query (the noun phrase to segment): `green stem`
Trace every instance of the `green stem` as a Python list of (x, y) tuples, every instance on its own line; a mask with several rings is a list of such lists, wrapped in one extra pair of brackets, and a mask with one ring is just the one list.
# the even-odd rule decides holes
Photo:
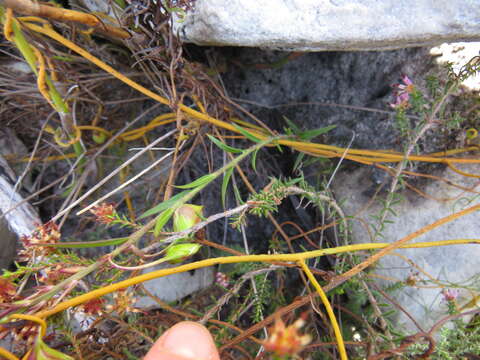
[[(278, 139), (276, 138), (269, 138), (244, 151), (243, 153), (221, 168), (214, 172), (211, 180), (193, 189), (187, 193), (171, 206), (176, 209), (189, 201), (208, 185), (210, 183), (230, 168), (235, 166), (253, 152), (270, 143)], [(108, 257), (103, 257), (102, 259), (64, 280), (55, 286), (48, 292), (35, 299), (28, 302), (29, 307), (35, 305), (44, 300), (47, 300), (69, 285), (72, 281), (79, 280), (101, 267), (105, 262)], [(109, 257), (113, 259), (123, 251), (138, 242), (148, 231), (154, 227), (160, 214), (131, 235), (129, 237), (122, 245), (115, 249), (110, 253)], [(22, 301), (14, 303), (22, 305)]]
[[(36, 76), (38, 76), (38, 71), (36, 65), (37, 59), (30, 45), (24, 35), (17, 21), (12, 21), (13, 41), (16, 47), (17, 47)], [(54, 108), (60, 115), (61, 119), (70, 122), (69, 127), (73, 129), (73, 124), (71, 119), (69, 107), (56, 88), (53, 82), (48, 74), (46, 74), (45, 81), (48, 87), (48, 91)], [(84, 150), (80, 142), (78, 141), (72, 145), (77, 158), (84, 154)], [(81, 159), (78, 165), (83, 165), (86, 159)], [(72, 139), (75, 134), (69, 132), (68, 134)], [(4, 21), (4, 17), (2, 16), (2, 21)], [(2, 14), (3, 16), (3, 7), (2, 9)]]
[(91, 248), (96, 247), (113, 246), (122, 244), (129, 240), (128, 236), (121, 238), (116, 238), (103, 240), (83, 242), (84, 241), (74, 242), (64, 242), (52, 244), (48, 243), (39, 243), (35, 245), (44, 247), (65, 248)]

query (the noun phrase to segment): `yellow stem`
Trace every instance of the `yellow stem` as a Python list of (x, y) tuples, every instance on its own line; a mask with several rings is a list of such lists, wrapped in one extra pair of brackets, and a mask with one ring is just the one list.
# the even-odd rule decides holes
[(3, 348), (0, 345), (0, 357), (4, 358), (8, 360), (21, 360), (18, 358), (9, 351), (8, 350)]
[(401, 248), (408, 242), (432, 230), (456, 219), (479, 210), (480, 208), (480, 204), (478, 204), (465, 209), (440, 219), (430, 224), (425, 226), (418, 230), (390, 244), (367, 259), (354, 267), (343, 274), (338, 276), (332, 281), (332, 285), (337, 286), (341, 284), (365, 269), (377, 261), (384, 256), (396, 249)]
[[(370, 243), (366, 244), (362, 244), (342, 246), (334, 248), (317, 250), (293, 254), (254, 255), (236, 256), (220, 257), (203, 260), (171, 268), (163, 269), (140, 275), (90, 292), (62, 302), (52, 309), (43, 311), (36, 314), (36, 317), (45, 318), (67, 309), (81, 304), (92, 299), (97, 298), (124, 288), (157, 278), (219, 264), (237, 263), (244, 262), (296, 262), (310, 258), (336, 254), (347, 252), (385, 248), (391, 245), (390, 243)], [(435, 242), (419, 243), (411, 245), (400, 246), (402, 248), (429, 247), (457, 244), (480, 244), (480, 239), (463, 239), (461, 240), (452, 240)]]
[[(345, 155), (345, 149), (328, 145), (280, 139), (279, 144), (288, 146), (304, 152), (310, 153), (317, 156), (334, 157), (338, 157), (343, 156), (347, 159), (369, 164), (377, 162), (398, 162), (406, 160), (443, 163), (447, 162), (458, 163), (480, 163), (480, 159), (450, 158), (431, 156), (409, 156), (407, 159), (403, 154), (390, 152), (350, 149)], [(57, 41), (85, 58), (133, 88), (147, 96), (165, 105), (170, 106), (175, 105), (183, 112), (195, 118), (227, 130), (238, 133), (239, 131), (231, 124), (195, 110), (183, 104), (171, 104), (169, 100), (153, 92), (130, 79), (92, 55), (88, 52), (62, 36), (56, 32), (49, 26), (41, 26), (26, 22), (23, 25), (32, 30), (44, 34)], [(250, 131), (261, 140), (266, 139), (269, 135), (259, 132)]]
[(348, 359), (343, 338), (339, 326), (332, 308), (328, 299), (325, 293), (320, 285), (312, 273), (309, 269), (304, 260), (300, 260), (298, 263), (308, 278), (312, 283), (318, 293), (321, 300), (324, 305), (330, 320), (332, 326), (334, 331), (335, 337), (337, 342), (341, 360), (346, 360)]
[(463, 176), (476, 178), (480, 178), (480, 175), (472, 174), (465, 172), (461, 170), (456, 167), (449, 161), (446, 162), (449, 168), (455, 172)]
[(79, 131), (88, 130), (100, 132), (108, 136), (108, 137), (112, 137), (113, 136), (111, 132), (105, 129), (98, 126), (88, 125), (83, 125), (79, 126), (76, 126), (76, 129), (81, 130)]
[(4, 358), (8, 360), (21, 360), (13, 354), (7, 350), (1, 347), (0, 348), (0, 358)]
[(13, 42), (12, 34), (13, 32), (12, 26), (13, 20), (13, 11), (12, 9), (7, 7), (6, 10), (5, 16), (4, 31), (4, 38), (10, 42)]
[(46, 83), (46, 63), (44, 58), (40, 51), (34, 46), (31, 43), (30, 45), (37, 59), (38, 67), (37, 85), (38, 89), (41, 94), (51, 106), (55, 109), (55, 107), (50, 97), (48, 87)]
[(61, 139), (61, 129), (57, 129), (54, 134), (54, 137), (56, 144), (64, 148), (67, 148), (76, 143), (80, 141), (81, 137), (81, 131), (79, 127), (75, 126), (74, 127), (74, 132), (75, 130), (74, 136), (69, 141), (65, 142)]
[(24, 314), (13, 314), (8, 318), (13, 319), (17, 319), (28, 320), (37, 323), (41, 328), (41, 337), (45, 336), (47, 327), (46, 321), (37, 316)]

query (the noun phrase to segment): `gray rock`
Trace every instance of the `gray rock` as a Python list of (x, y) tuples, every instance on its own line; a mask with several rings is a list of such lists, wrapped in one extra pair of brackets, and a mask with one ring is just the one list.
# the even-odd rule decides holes
[(332, 0), (328, 1), (308, 0), (265, 0), (261, 1), (249, 0), (196, 0), (194, 10), (188, 12), (185, 22), (174, 21), (174, 26), (183, 40), (201, 45), (221, 45), (246, 46), (299, 51), (348, 50), (368, 50), (391, 49), (436, 44), (452, 41), (470, 41), (480, 38), (480, 0), (407, 0), (403, 1), (387, 0)]
[[(266, 123), (273, 129), (283, 133), (287, 123), (283, 120), (284, 115), (303, 129), (312, 129), (332, 125), (337, 127), (325, 136), (316, 140), (330, 145), (347, 146), (354, 135), (353, 148), (392, 149), (402, 150), (398, 146), (401, 142), (395, 119), (395, 113), (388, 104), (393, 102), (392, 84), (397, 83), (402, 74), (408, 75), (416, 84), (423, 79), (426, 72), (432, 69), (434, 61), (427, 48), (415, 48), (378, 52), (338, 52), (306, 53), (285, 63), (281, 66), (272, 65), (287, 57), (288, 53), (246, 48), (225, 48), (220, 51), (225, 54), (228, 70), (223, 76), (223, 82), (227, 90), (227, 94)], [(435, 151), (435, 141), (428, 141), (426, 151)]]
[[(416, 280), (416, 286), (406, 285), (399, 290), (394, 291), (391, 295), (427, 331), (437, 321), (446, 315), (447, 305), (442, 296), (442, 286), (448, 289), (458, 286), (471, 286), (478, 287), (478, 260), (480, 256), (480, 246), (467, 244), (438, 247), (396, 250), (395, 253), (405, 257), (390, 255), (382, 258), (372, 272), (384, 278), (405, 282), (409, 277)], [(386, 225), (383, 235), (378, 241), (391, 243), (423, 227), (464, 208), (480, 203), (478, 192), (480, 185), (478, 179), (465, 177), (447, 170), (443, 173), (437, 173), (453, 183), (472, 189), (470, 193), (440, 181), (429, 184), (422, 190), (431, 196), (446, 201), (438, 201), (420, 197), (415, 193), (405, 193), (401, 203), (392, 207), (398, 216), (390, 215), (386, 218), (394, 223)], [(372, 215), (378, 215), (383, 208), (378, 200), (366, 209), (363, 209), (371, 199), (370, 184), (365, 180), (369, 177), (367, 168), (362, 168), (350, 173), (338, 174), (333, 185), (333, 189), (347, 216), (353, 216), (360, 221), (350, 220), (353, 243), (371, 243), (371, 232), (366, 231), (365, 224), (375, 224)], [(479, 239), (480, 212), (478, 211), (436, 228), (411, 242), (425, 242), (458, 239)], [(396, 324), (411, 332), (418, 332), (417, 328), (403, 313), (399, 311)], [(461, 307), (472, 299), (472, 293), (461, 288), (458, 302)], [(480, 174), (480, 166), (459, 166), (462, 170), (475, 174)], [(382, 286), (393, 285), (396, 281), (376, 280)], [(443, 285), (434, 282), (418, 269), (422, 270)], [(414, 267), (404, 259), (410, 260), (420, 268)]]
[[(461, 42), (459, 43), (445, 43), (431, 49), (430, 53), (438, 58), (436, 58), (437, 63), (445, 65), (444, 64), (451, 63), (453, 69), (457, 74), (461, 67), (463, 66), (474, 57), (480, 55), (480, 42)], [(475, 74), (464, 80), (462, 84), (465, 88), (471, 91), (480, 91), (480, 74)]]
[(2, 250), (0, 252), (0, 269), (8, 267), (13, 261), (16, 255), (17, 249), (17, 239), (22, 236), (29, 235), (41, 222), (35, 209), (27, 202), (20, 203), (24, 200), (20, 194), (21, 185), (16, 187), (17, 176), (6, 161), (1, 154), (16, 154), (21, 157), (24, 153), (24, 147), (16, 137), (5, 129), (0, 132), (0, 246)]
[[(168, 302), (179, 300), (193, 293), (203, 289), (211, 285), (214, 279), (214, 269), (211, 267), (198, 269), (192, 272), (187, 272), (175, 274), (165, 277), (154, 279), (143, 283), (144, 287), (151, 293), (163, 301)], [(149, 296), (139, 297), (134, 307), (141, 308), (147, 308), (158, 307), (158, 304)], [(144, 270), (145, 273), (165, 268), (173, 267), (176, 265), (168, 265), (164, 264)]]
[[(116, 15), (120, 13), (120, 9), (116, 3), (108, 1), (102, 0), (71, 0), (69, 3), (73, 8), (76, 7), (88, 9), (89, 11), (94, 12), (102, 13), (106, 14), (114, 19)], [(109, 19), (102, 19), (102, 21), (113, 22)]]

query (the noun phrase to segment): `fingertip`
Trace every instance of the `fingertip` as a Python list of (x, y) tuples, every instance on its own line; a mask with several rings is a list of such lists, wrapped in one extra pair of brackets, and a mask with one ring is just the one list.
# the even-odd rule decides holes
[(155, 343), (144, 359), (147, 360), (220, 360), (220, 358), (212, 337), (208, 330), (203, 325), (189, 321), (185, 321), (176, 324), (162, 335)]

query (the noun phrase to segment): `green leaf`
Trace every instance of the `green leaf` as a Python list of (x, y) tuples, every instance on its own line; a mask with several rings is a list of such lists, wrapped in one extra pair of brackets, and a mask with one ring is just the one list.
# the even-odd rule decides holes
[(183, 244), (178, 244), (170, 246), (166, 249), (165, 260), (172, 262), (178, 262), (184, 260), (184, 259), (193, 255), (198, 252), (202, 245), (195, 243), (181, 243)]
[(310, 130), (299, 133), (300, 138), (305, 140), (309, 140), (330, 131), (336, 127), (336, 125), (331, 125), (329, 126), (312, 130)]
[(107, 246), (111, 246), (123, 244), (125, 242), (130, 238), (124, 237), (122, 238), (116, 238), (103, 240), (93, 241), (89, 241), (67, 242), (53, 243), (37, 244), (43, 247), (66, 248), (90, 248)]
[(238, 125), (234, 123), (232, 123), (232, 127), (233, 126), (243, 135), (248, 139), (256, 143), (258, 143), (262, 142), (262, 140), (258, 138), (243, 128)]
[(128, 6), (127, 5), (124, 0), (115, 0), (113, 1), (123, 9), (124, 9)]
[(224, 209), (225, 207), (226, 197), (226, 193), (229, 182), (232, 174), (234, 170), (234, 167), (230, 167), (224, 174), (223, 179), (221, 187), (221, 195), (222, 205)]
[(302, 131), (294, 122), (287, 118), (288, 117), (283, 116), (284, 119), (293, 133), (303, 140), (309, 140), (318, 136), (322, 134), (326, 133), (330, 131), (336, 127), (336, 125), (332, 125), (312, 130)]
[(165, 225), (169, 220), (172, 216), (174, 212), (174, 208), (169, 208), (165, 210), (157, 217), (157, 219), (155, 225), (154, 232), (154, 236), (157, 237), (160, 233)]
[(46, 345), (42, 346), (43, 354), (39, 354), (39, 358), (42, 359), (42, 357), (46, 360), (74, 360), (73, 358), (61, 352), (49, 347)]
[(396, 314), (396, 310), (393, 310), (392, 308), (392, 310), (384, 312), (382, 315), (386, 318), (387, 318), (395, 314)]
[(243, 150), (235, 148), (225, 144), (211, 135), (207, 134), (208, 138), (216, 145), (221, 149), (227, 152), (232, 153), (242, 153), (243, 151)]
[(175, 187), (182, 189), (189, 189), (204, 185), (210, 182), (215, 178), (215, 174), (207, 174), (199, 178), (188, 184), (182, 185), (175, 185)]
[(293, 167), (293, 171), (296, 171), (300, 165), (305, 155), (305, 153), (299, 153), (299, 154), (296, 159)]
[(168, 200), (161, 203), (143, 213), (138, 219), (141, 219), (158, 213), (170, 207), (176, 202), (181, 199), (185, 196), (191, 191), (189, 190), (185, 190), (175, 195)]
[(387, 211), (391, 213), (391, 214), (396, 217), (399, 215), (391, 208), (387, 208)]
[(73, 358), (67, 355), (49, 347), (42, 341), (40, 333), (36, 338), (35, 344), (32, 350), (26, 359), (29, 360), (74, 360)]
[(284, 119), (287, 123), (289, 127), (292, 131), (294, 134), (298, 134), (302, 131), (301, 130), (295, 123), (285, 116), (283, 116)]
[(235, 186), (233, 187), (234, 191), (235, 198), (237, 203), (241, 205), (242, 204), (244, 204), (237, 186)]
[[(304, 181), (303, 173), (300, 177), (293, 179), (292, 179), (287, 182), (287, 186), (292, 186), (297, 184), (303, 181)], [(307, 251), (306, 249), (305, 251)]]
[(252, 167), (255, 172), (256, 172), (256, 162), (257, 154), (260, 149), (261, 148), (259, 148), (255, 150), (252, 155), (251, 162)]

